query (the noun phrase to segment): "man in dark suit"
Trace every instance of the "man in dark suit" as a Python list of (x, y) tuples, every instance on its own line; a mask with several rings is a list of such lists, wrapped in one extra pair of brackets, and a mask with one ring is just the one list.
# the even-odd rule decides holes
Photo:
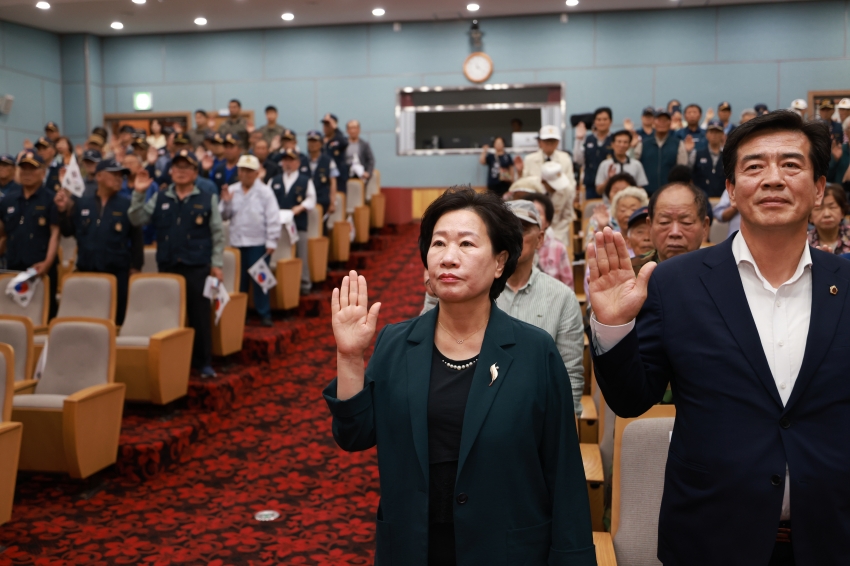
[(830, 145), (829, 133), (822, 123), (806, 123), (792, 112), (778, 111), (751, 120), (732, 131), (723, 154), (727, 192), (741, 215), (741, 231), (720, 245), (675, 257), (659, 266), (649, 262), (635, 278), (622, 237), (606, 229), (589, 248), (590, 290), (595, 316), (591, 322), (596, 375), (607, 402), (620, 417), (638, 416), (660, 400), (669, 381), (678, 412), (669, 450), (659, 522), (658, 557), (666, 565), (797, 565), (846, 564), (850, 553), (850, 454), (845, 433), (850, 425), (850, 385), (846, 346), (850, 340), (850, 263), (807, 246), (806, 231), (810, 211), (823, 197)]

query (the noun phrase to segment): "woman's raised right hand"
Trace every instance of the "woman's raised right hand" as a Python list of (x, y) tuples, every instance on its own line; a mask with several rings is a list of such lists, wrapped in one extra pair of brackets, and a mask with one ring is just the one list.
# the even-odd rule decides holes
[(352, 270), (348, 276), (344, 277), (340, 288), (334, 288), (332, 296), (332, 324), (339, 355), (352, 358), (362, 356), (368, 347), (376, 331), (378, 316), (381, 306), (380, 302), (373, 304), (371, 308), (367, 309), (368, 294), (366, 278)]

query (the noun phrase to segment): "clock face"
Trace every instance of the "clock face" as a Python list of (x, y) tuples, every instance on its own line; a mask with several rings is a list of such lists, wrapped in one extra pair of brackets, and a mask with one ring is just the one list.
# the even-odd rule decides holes
[(472, 82), (480, 83), (489, 79), (493, 71), (493, 63), (489, 56), (483, 53), (479, 52), (470, 55), (465, 62), (463, 68), (466, 78)]

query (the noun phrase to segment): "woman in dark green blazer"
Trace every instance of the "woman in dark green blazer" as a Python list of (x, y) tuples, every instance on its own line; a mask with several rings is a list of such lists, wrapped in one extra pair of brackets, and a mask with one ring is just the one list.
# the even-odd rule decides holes
[(576, 432), (569, 376), (549, 334), (500, 311), (494, 303), (517, 263), (523, 238), (519, 221), (493, 194), (479, 194), (468, 188), (451, 189), (437, 199), (423, 216), (419, 246), (440, 306), (420, 317), (382, 329), (365, 372), (363, 354), (374, 336), (380, 303), (367, 310), (366, 280), (352, 271), (332, 297), (333, 325), (338, 348), (338, 376), (323, 392), (332, 413), (334, 439), (346, 451), (360, 451), (377, 445), (382, 498), (377, 515), (377, 566), (499, 566), (596, 565), (585, 480)]

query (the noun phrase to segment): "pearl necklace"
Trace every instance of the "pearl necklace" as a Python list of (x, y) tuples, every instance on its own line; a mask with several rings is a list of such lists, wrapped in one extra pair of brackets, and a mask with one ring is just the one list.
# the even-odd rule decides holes
[(467, 369), (472, 366), (477, 362), (477, 358), (476, 358), (464, 364), (456, 365), (458, 364), (453, 364), (444, 359), (442, 360), (445, 365), (452, 369), (458, 370), (462, 370)]

